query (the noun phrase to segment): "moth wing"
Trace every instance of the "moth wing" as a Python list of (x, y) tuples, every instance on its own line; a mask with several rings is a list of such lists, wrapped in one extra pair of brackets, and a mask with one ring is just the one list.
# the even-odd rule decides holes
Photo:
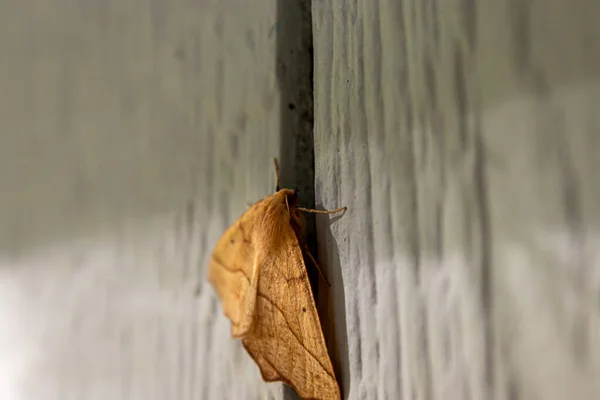
[(267, 252), (264, 260), (260, 266), (260, 279), (258, 283), (256, 304), (257, 308), (256, 320), (252, 328), (242, 340), (243, 345), (258, 365), (265, 381), (282, 381), (293, 387), (303, 399), (340, 399), (340, 391), (327, 350), (321, 326), (298, 240), (289, 222), (289, 214), (285, 212), (281, 220), (272, 222), (282, 224), (270, 231), (278, 232), (279, 237)]
[(249, 209), (225, 232), (216, 245), (211, 258), (209, 268), (209, 280), (221, 301), (224, 313), (231, 321), (232, 327), (232, 336), (236, 338), (243, 337), (251, 327), (256, 315), (256, 299), (259, 271), (259, 252), (252, 238), (253, 222), (260, 215), (262, 207), (259, 202)]

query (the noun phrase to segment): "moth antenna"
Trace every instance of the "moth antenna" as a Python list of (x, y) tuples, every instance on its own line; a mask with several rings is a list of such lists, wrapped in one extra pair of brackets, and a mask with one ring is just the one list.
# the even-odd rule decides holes
[(289, 214), (289, 205), (287, 196), (285, 196), (285, 199), (286, 207)]
[(306, 245), (304, 245), (305, 251), (306, 255), (307, 254), (311, 261), (316, 267), (321, 277), (322, 277), (329, 287), (331, 287), (331, 285), (328, 280), (323, 273), (321, 269), (316, 261), (310, 252)]
[(332, 214), (347, 210), (347, 207), (342, 207), (332, 210), (322, 210), (310, 209), (299, 207), (295, 209), (309, 213), (324, 214)]
[(276, 158), (273, 159), (275, 172), (275, 179), (276, 183), (275, 186), (275, 190), (277, 193), (280, 189), (280, 172), (278, 163), (277, 158)]

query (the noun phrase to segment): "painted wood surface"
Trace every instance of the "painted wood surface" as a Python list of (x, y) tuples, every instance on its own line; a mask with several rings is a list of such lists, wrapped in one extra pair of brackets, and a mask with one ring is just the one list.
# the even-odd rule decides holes
[(313, 1), (314, 59), (314, 138), (312, 128), (313, 109), (305, 95), (311, 71), (301, 54), (309, 49), (304, 3), (260, 0), (254, 2), (201, 0), (80, 2), (71, 0), (45, 2), (0, 2), (0, 189), (0, 398), (9, 400), (98, 399), (274, 399), (294, 397), (280, 385), (262, 383), (256, 366), (229, 334), (229, 325), (204, 277), (208, 254), (220, 234), (251, 202), (273, 191), (272, 156), (281, 156), (284, 185), (301, 187), (305, 202), (313, 202), (312, 149), (314, 145), (314, 199), (319, 208), (350, 207), (344, 217), (316, 217), (318, 256), (333, 288), (319, 291), (318, 304), (347, 399), (592, 399), (600, 397), (600, 315), (598, 308), (600, 259), (595, 247), (600, 211), (600, 188), (598, 184), (600, 28), (596, 22), (600, 6), (594, 0), (460, 1)]
[(321, 258), (335, 277), (333, 286), (342, 380), (350, 399), (539, 399), (598, 398), (600, 364), (598, 295), (600, 266), (596, 248), (600, 192), (595, 174), (599, 169), (598, 67), (600, 60), (600, 29), (591, 17), (600, 11), (598, 2), (524, 1), (471, 2), (404, 1), (334, 2), (313, 1), (315, 59), (315, 114), (316, 204), (329, 208), (341, 202), (350, 208), (348, 215), (333, 224), (321, 218), (317, 223)]
[(229, 324), (222, 315), (212, 289), (206, 284), (204, 267), (209, 250), (227, 226), (245, 209), (244, 205), (273, 191), (272, 157), (279, 152), (280, 97), (276, 74), (275, 1), (237, 2), (236, 7), (216, 1), (93, 1), (53, 0), (49, 2), (1, 2), (0, 21), (0, 109), (2, 133), (0, 137), (0, 241), (2, 261), (0, 271), (0, 398), (8, 400), (129, 399), (248, 399), (281, 397), (281, 385), (266, 386), (240, 344), (231, 340)]

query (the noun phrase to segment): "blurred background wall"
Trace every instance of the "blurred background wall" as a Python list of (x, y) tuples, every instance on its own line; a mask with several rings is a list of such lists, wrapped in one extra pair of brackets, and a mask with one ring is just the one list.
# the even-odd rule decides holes
[(255, 398), (269, 392), (252, 361), (229, 336), (230, 329), (204, 279), (206, 254), (226, 227), (250, 203), (273, 191), (272, 157), (279, 153), (279, 92), (276, 77), (275, 1), (240, 2), (196, 1), (94, 1), (54, 0), (47, 2), (2, 2), (0, 14), (0, 131), (0, 399), (196, 399)]
[(283, 184), (300, 188), (306, 206), (350, 208), (342, 218), (316, 217), (312, 241), (332, 288), (318, 293), (318, 303), (345, 399), (591, 399), (600, 398), (600, 311), (600, 258), (596, 249), (600, 211), (599, 161), (600, 137), (600, 28), (596, 22), (600, 4), (592, 0), (412, 1), (298, 1), (135, 0), (18, 2), (0, 1), (0, 399), (265, 399), (294, 398), (278, 384), (265, 384), (240, 344), (230, 339), (229, 326), (205, 277), (205, 263), (214, 243), (246, 205), (273, 191), (272, 157), (281, 157)]

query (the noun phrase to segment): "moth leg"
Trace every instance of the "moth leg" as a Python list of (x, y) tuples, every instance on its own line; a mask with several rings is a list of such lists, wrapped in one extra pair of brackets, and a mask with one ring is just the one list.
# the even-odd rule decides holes
[(240, 338), (245, 336), (250, 330), (255, 320), (256, 314), (256, 303), (259, 272), (258, 257), (256, 257), (253, 267), (250, 285), (246, 291), (242, 301), (238, 320), (236, 324), (232, 324), (232, 336), (235, 338)]
[(323, 273), (321, 269), (316, 261), (310, 252), (306, 244), (303, 244), (303, 248), (305, 253), (307, 254), (311, 261), (317, 269), (319, 273), (330, 288), (331, 286), (331, 285), (328, 280)]
[(300, 207), (296, 207), (297, 210), (309, 213), (322, 214), (332, 214), (347, 210), (347, 207), (342, 207), (332, 210), (321, 210), (311, 209)]

